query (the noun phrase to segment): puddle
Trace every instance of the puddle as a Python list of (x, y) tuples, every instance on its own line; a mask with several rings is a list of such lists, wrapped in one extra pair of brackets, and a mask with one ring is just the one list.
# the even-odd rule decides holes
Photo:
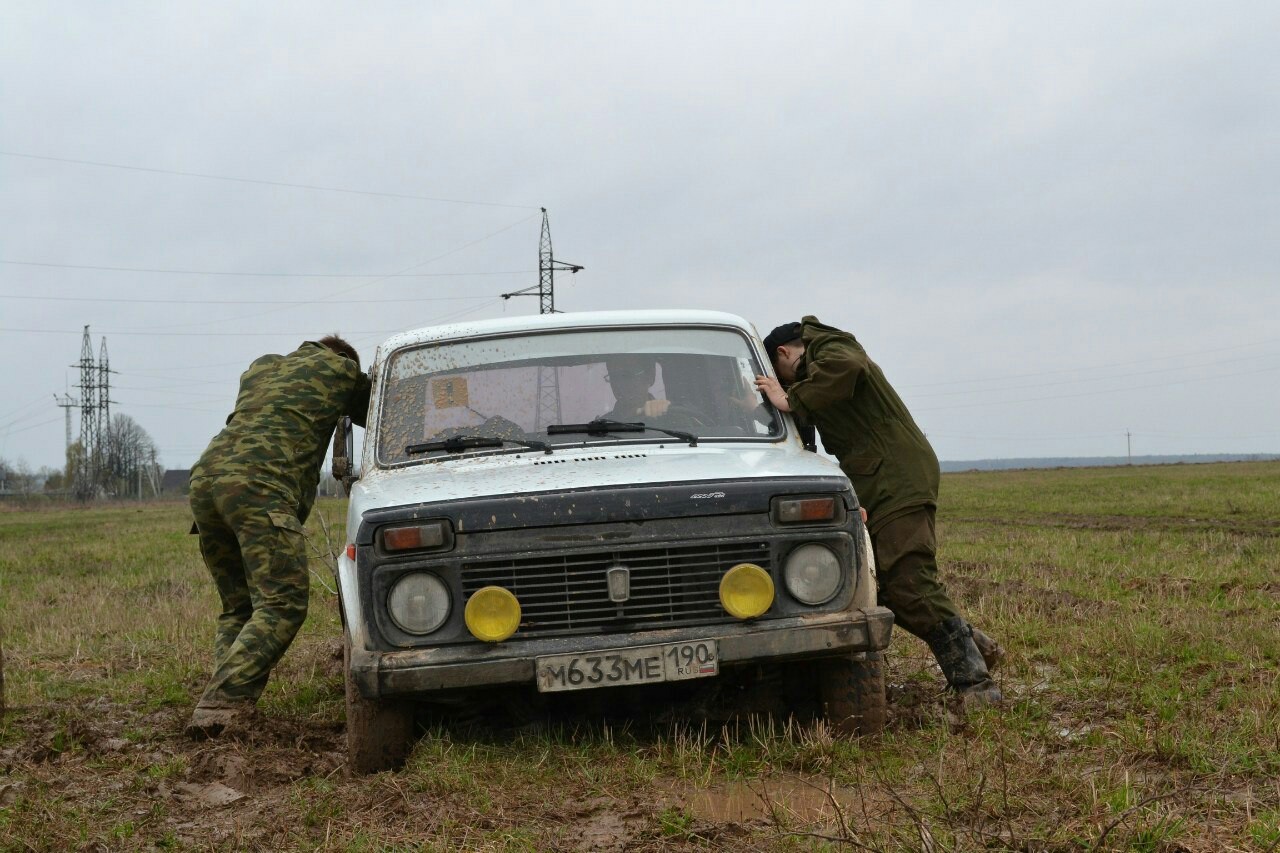
[(1029, 686), (1030, 691), (1037, 694), (1050, 691), (1055, 683), (1061, 680), (1061, 672), (1059, 667), (1053, 664), (1045, 663), (1034, 663), (1033, 668), (1037, 677)]
[(856, 790), (832, 787), (829, 780), (785, 778), (732, 783), (705, 789), (687, 789), (675, 792), (687, 811), (698, 818), (715, 823), (741, 823), (759, 820), (807, 824), (831, 822), (838, 819), (837, 810), (847, 816), (862, 809), (864, 804)]

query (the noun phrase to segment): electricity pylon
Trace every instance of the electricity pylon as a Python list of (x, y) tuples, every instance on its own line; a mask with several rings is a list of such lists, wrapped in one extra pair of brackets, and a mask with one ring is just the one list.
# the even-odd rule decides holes
[(79, 407), (79, 400), (72, 397), (68, 393), (64, 393), (60, 398), (56, 393), (54, 396), (57, 406), (64, 408), (65, 422), (65, 449), (69, 451), (72, 441), (71, 418), (71, 409)]
[[(93, 498), (106, 476), (105, 445), (110, 426), (109, 368), (105, 336), (102, 340), (99, 361), (94, 360), (88, 324), (84, 328), (80, 361), (72, 365), (80, 369), (80, 398), (78, 402), (81, 413), (80, 440), (82, 458), (76, 472), (75, 491), (80, 501)], [(68, 394), (65, 405), (75, 405)], [(70, 433), (68, 408), (68, 444)]]
[(557, 270), (575, 273), (583, 269), (583, 266), (554, 260), (547, 209), (541, 208), (543, 216), (539, 252), (539, 281), (537, 285), (501, 295), (504, 300), (517, 296), (538, 295), (540, 302), (540, 314), (556, 313), (554, 289), (554, 275)]
[[(580, 265), (554, 260), (547, 209), (541, 208), (543, 216), (539, 250), (539, 283), (535, 286), (501, 295), (504, 300), (517, 296), (538, 295), (540, 303), (539, 314), (557, 313), (555, 306), (554, 279), (556, 270), (575, 273), (585, 268)], [(538, 366), (538, 396), (535, 431), (540, 431), (548, 424), (561, 422), (561, 404), (557, 372), (553, 366)]]
[(85, 325), (83, 334), (81, 357), (76, 365), (80, 370), (80, 407), (81, 413), (80, 432), (81, 458), (76, 470), (74, 487), (77, 498), (83, 501), (93, 497), (97, 481), (97, 470), (100, 442), (99, 407), (97, 403), (98, 378), (90, 339), (89, 326)]

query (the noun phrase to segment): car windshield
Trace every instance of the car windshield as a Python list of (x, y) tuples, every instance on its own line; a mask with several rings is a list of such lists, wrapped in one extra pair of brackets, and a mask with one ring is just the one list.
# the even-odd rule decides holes
[[(628, 328), (574, 331), (469, 340), (407, 348), (393, 354), (388, 363), (378, 425), (378, 461), (383, 465), (447, 458), (462, 453), (529, 453), (533, 449), (518, 442), (543, 442), (554, 448), (587, 443), (672, 442), (672, 432), (696, 437), (697, 441), (769, 440), (781, 435), (781, 421), (755, 390), (753, 378), (762, 371), (745, 335), (734, 330), (710, 328)], [(503, 442), (449, 442), (461, 438), (493, 438)], [(643, 424), (647, 429), (621, 429), (621, 424)]]

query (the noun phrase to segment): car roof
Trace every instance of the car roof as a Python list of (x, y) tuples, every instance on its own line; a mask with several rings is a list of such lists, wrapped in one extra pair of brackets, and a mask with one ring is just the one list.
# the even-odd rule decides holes
[(633, 326), (671, 326), (678, 325), (701, 326), (731, 326), (758, 337), (755, 327), (742, 318), (731, 313), (704, 310), (648, 309), (621, 311), (577, 312), (516, 316), (427, 327), (397, 333), (386, 340), (379, 348), (380, 355), (408, 346), (458, 339), (525, 332), (536, 332), (564, 329)]

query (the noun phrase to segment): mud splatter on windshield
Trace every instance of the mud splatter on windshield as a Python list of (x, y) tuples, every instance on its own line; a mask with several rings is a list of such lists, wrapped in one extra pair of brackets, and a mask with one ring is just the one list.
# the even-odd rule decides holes
[[(780, 424), (772, 410), (762, 404), (751, 380), (761, 370), (744, 336), (730, 330), (643, 328), (552, 333), (421, 346), (395, 353), (388, 362), (379, 421), (378, 457), (381, 465), (409, 462), (406, 446), (464, 436), (484, 436), (575, 445), (587, 440), (583, 435), (547, 435), (551, 424), (582, 423), (601, 418), (684, 431), (709, 440), (769, 439), (780, 435)], [(608, 436), (610, 442), (655, 440), (655, 432)]]

